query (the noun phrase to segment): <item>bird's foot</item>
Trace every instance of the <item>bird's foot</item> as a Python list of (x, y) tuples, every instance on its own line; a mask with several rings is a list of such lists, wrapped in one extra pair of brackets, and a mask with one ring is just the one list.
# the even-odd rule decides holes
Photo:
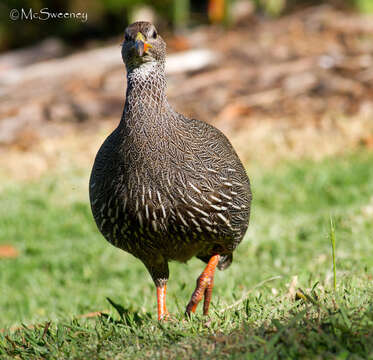
[(210, 259), (205, 269), (197, 280), (197, 284), (196, 288), (191, 297), (186, 309), (186, 314), (189, 316), (191, 312), (195, 312), (199, 302), (204, 298), (203, 313), (204, 315), (208, 315), (209, 306), (210, 304), (213, 287), (214, 281), (214, 275), (216, 267), (219, 261), (220, 255), (213, 255)]
[(198, 279), (196, 288), (191, 297), (186, 309), (186, 313), (188, 316), (192, 312), (194, 313), (200, 301), (204, 298), (204, 307), (203, 311), (204, 315), (207, 315), (212, 292), (213, 284), (213, 276), (207, 275), (202, 274)]

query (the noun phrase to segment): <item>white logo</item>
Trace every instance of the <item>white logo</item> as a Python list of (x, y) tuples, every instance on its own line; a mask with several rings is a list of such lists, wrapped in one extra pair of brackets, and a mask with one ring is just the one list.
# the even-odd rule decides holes
[(21, 8), (20, 10), (16, 9), (11, 9), (9, 13), (9, 18), (12, 20), (39, 20), (41, 21), (57, 19), (76, 19), (82, 22), (86, 22), (88, 19), (88, 14), (83, 12), (54, 12), (49, 10), (49, 8), (43, 8), (38, 12), (34, 12), (32, 8), (27, 9)]

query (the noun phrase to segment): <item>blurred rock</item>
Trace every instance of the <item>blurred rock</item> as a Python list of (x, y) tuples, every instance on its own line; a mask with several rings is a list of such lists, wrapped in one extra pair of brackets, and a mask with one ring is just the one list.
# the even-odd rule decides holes
[(62, 41), (58, 39), (54, 38), (47, 38), (38, 44), (33, 46), (18, 50), (16, 50), (0, 55), (0, 74), (1, 74), (11, 69), (17, 68), (28, 65), (38, 62), (47, 60), (59, 57), (63, 55), (66, 50), (64, 45)]
[(233, 23), (240, 23), (246, 20), (250, 17), (254, 15), (255, 10), (255, 6), (253, 1), (242, 0), (238, 0), (233, 2), (232, 1), (231, 12), (231, 19)]

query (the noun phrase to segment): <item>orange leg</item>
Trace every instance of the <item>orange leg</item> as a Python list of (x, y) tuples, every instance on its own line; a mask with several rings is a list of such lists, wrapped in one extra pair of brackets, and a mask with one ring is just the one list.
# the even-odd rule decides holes
[(166, 307), (166, 290), (167, 286), (165, 285), (161, 286), (157, 286), (157, 294), (158, 314), (158, 320), (165, 320), (169, 315), (169, 314)]
[(213, 286), (215, 269), (218, 264), (220, 256), (218, 255), (213, 255), (210, 259), (206, 267), (200, 276), (197, 280), (197, 284), (196, 288), (191, 297), (186, 309), (186, 314), (190, 315), (190, 312), (195, 312), (198, 304), (202, 299), (204, 297), (203, 315), (208, 315), (209, 306), (210, 304)]

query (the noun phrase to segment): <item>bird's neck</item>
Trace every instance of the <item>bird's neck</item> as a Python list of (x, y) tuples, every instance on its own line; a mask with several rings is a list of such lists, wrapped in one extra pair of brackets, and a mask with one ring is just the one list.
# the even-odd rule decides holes
[(147, 62), (136, 68), (128, 70), (127, 77), (127, 84), (126, 99), (124, 111), (124, 119), (127, 123), (132, 121), (139, 122), (149, 119), (154, 119), (160, 115), (167, 104), (166, 93), (166, 84), (164, 64), (156, 62)]
[(126, 101), (122, 118), (116, 132), (119, 137), (122, 151), (124, 151), (127, 157), (127, 161), (130, 161), (147, 163), (157, 161), (156, 158), (163, 155), (165, 149), (160, 139), (166, 140), (169, 136), (170, 128), (175, 126), (177, 119), (177, 115), (168, 103), (166, 96), (166, 84), (164, 64), (150, 63), (146, 63), (135, 69), (128, 70), (127, 75), (127, 82)]

